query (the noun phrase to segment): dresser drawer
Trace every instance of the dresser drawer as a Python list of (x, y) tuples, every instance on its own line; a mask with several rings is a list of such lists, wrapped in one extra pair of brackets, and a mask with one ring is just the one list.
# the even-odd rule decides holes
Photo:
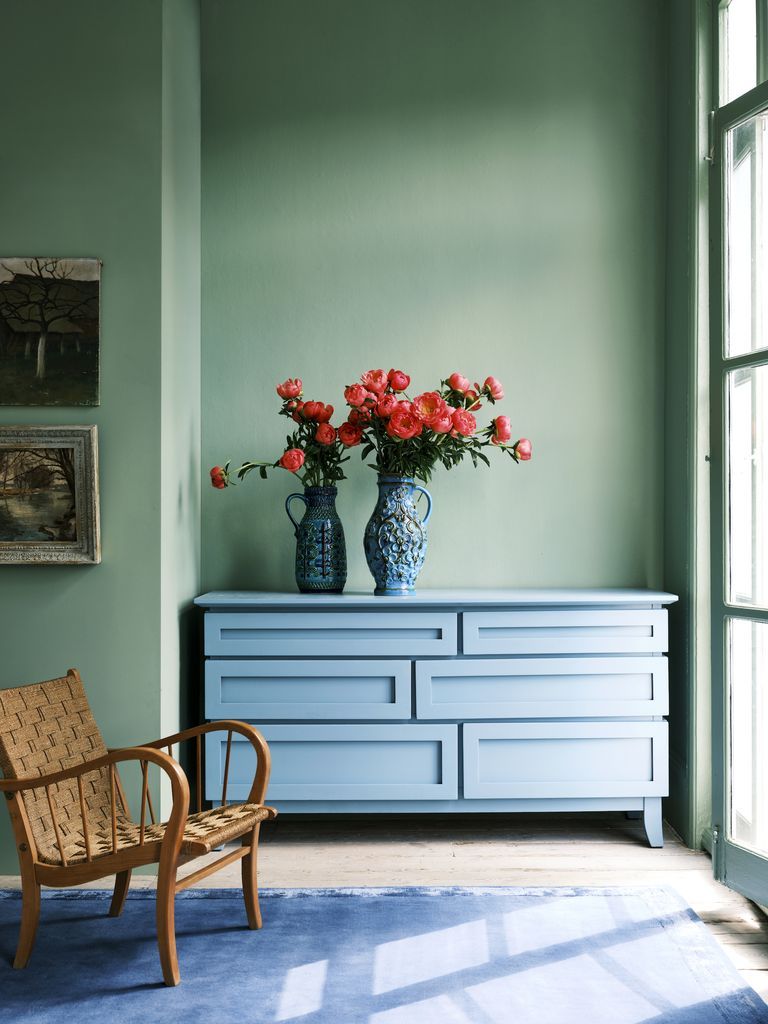
[(536, 654), (659, 653), (667, 650), (667, 612), (660, 609), (641, 608), (636, 610), (599, 610), (499, 611), (465, 612), (462, 617), (463, 653), (468, 654)]
[(402, 660), (250, 660), (210, 659), (205, 664), (205, 715), (207, 719), (233, 718), (256, 721), (305, 719), (408, 719), (411, 715), (411, 662)]
[(666, 796), (668, 791), (667, 768), (667, 722), (622, 722), (554, 723), (476, 723), (463, 725), (463, 782), (465, 798), (548, 798)]
[(577, 718), (662, 716), (668, 714), (668, 670), (666, 657), (466, 659), (447, 661), (417, 661), (416, 666), (416, 714), (419, 719)]
[(288, 654), (295, 657), (330, 656), (406, 657), (457, 654), (457, 618), (455, 613), (436, 612), (371, 612), (365, 611), (331, 612), (319, 611), (280, 613), (266, 612), (208, 612), (205, 617), (205, 654), (217, 656), (268, 656)]
[[(314, 800), (414, 800), (454, 799), (458, 798), (458, 727), (449, 725), (268, 725), (261, 729), (270, 746), (272, 758), (272, 773), (267, 795), (267, 801)], [(243, 738), (233, 734), (227, 793), (228, 800), (241, 800), (247, 797), (253, 776), (255, 762), (252, 746)], [(227, 741), (226, 732), (206, 735), (206, 798), (221, 800)]]

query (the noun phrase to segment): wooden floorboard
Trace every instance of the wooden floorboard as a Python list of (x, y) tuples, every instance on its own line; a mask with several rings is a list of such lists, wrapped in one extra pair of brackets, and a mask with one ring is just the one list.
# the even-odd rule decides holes
[[(627, 820), (621, 814), (596, 815), (538, 815), (502, 817), (469, 816), (299, 820), (285, 816), (263, 826), (259, 870), (261, 887), (310, 887), (441, 885), (577, 886), (668, 886), (678, 891), (704, 922), (744, 978), (768, 1003), (768, 919), (758, 907), (713, 879), (709, 855), (687, 849), (671, 829), (665, 828), (665, 848), (656, 851), (647, 847), (641, 821)], [(235, 864), (201, 882), (200, 886), (240, 887), (240, 865)], [(154, 876), (134, 876), (133, 886), (153, 887)], [(18, 876), (0, 876), (0, 887), (18, 886)], [(182, 869), (184, 875), (204, 865), (205, 857)], [(88, 885), (98, 889), (110, 883), (102, 880)]]

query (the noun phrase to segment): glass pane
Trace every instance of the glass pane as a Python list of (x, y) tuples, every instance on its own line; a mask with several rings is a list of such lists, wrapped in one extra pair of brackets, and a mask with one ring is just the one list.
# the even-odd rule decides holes
[(768, 608), (768, 365), (731, 370), (728, 374), (728, 410), (727, 469), (728, 502), (727, 517), (727, 599), (730, 604)]
[(768, 855), (768, 745), (765, 740), (768, 730), (768, 624), (744, 619), (730, 619), (728, 633), (728, 666), (730, 722), (730, 837), (734, 842)]
[(768, 113), (760, 113), (728, 131), (726, 138), (726, 297), (726, 356), (737, 356), (768, 347)]
[(757, 69), (756, 0), (731, 0), (723, 10), (721, 24), (721, 105), (730, 101), (750, 90), (757, 84)]

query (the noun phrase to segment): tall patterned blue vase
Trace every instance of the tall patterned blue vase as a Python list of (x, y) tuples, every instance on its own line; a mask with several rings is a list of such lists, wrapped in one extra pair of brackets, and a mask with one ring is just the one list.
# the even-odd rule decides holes
[[(408, 477), (380, 474), (378, 480), (378, 501), (364, 532), (364, 547), (367, 563), (376, 584), (374, 594), (385, 596), (407, 596), (414, 592), (416, 579), (423, 565), (427, 547), (427, 525), (432, 509), (432, 498), (428, 491)], [(419, 515), (414, 500), (414, 492), (422, 492), (427, 498), (427, 510), (423, 520)]]
[[(299, 591), (306, 593), (320, 592), (325, 593), (343, 592), (347, 576), (347, 563), (344, 531), (335, 506), (337, 488), (332, 486), (306, 487), (304, 493), (293, 493), (285, 500), (286, 511), (294, 527), (296, 539), (295, 577)], [(296, 499), (301, 500), (306, 506), (301, 522), (296, 520), (291, 511), (291, 502)]]

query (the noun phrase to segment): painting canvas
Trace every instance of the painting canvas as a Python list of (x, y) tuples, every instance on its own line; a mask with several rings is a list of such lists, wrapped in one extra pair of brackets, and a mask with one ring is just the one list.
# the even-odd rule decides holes
[(0, 427), (0, 563), (95, 563), (100, 561), (97, 465), (97, 435), (95, 426), (55, 427), (41, 426), (27, 427)]
[(0, 258), (0, 405), (35, 406), (94, 406), (99, 404), (99, 315), (101, 262), (95, 259), (33, 258)]

